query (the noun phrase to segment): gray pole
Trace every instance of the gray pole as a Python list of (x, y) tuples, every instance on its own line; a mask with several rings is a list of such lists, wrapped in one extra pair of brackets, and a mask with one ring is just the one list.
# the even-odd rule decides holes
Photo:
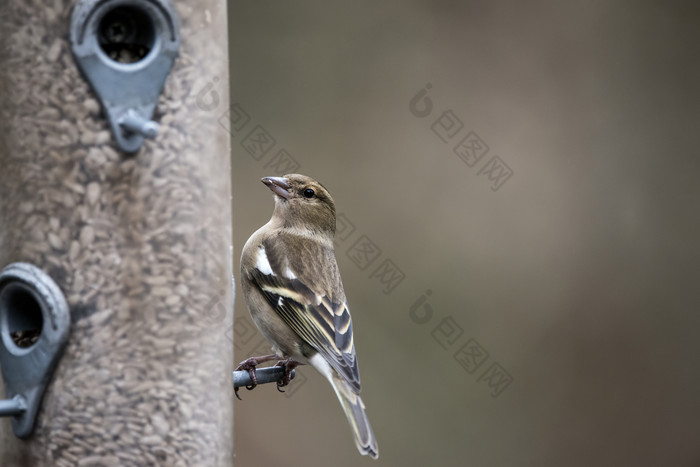
[[(277, 382), (284, 377), (284, 368), (282, 367), (272, 366), (274, 367), (258, 368), (256, 372), (256, 379), (258, 384), (265, 384), (275, 382)], [(233, 382), (234, 388), (240, 388), (252, 385), (253, 381), (250, 376), (248, 371), (233, 371)], [(294, 379), (296, 370), (292, 370), (289, 378)]]
[(17, 395), (11, 399), (0, 400), (0, 416), (6, 417), (7, 416), (14, 416), (21, 415), (26, 409), (26, 405), (24, 401), (21, 396)]
[[(0, 268), (17, 261), (34, 264), (50, 275), (64, 293), (72, 315), (69, 341), (44, 396), (33, 434), (26, 441), (15, 438), (8, 418), (0, 418), (0, 465), (195, 465), (232, 465), (233, 413), (232, 272), (229, 138), (217, 121), (228, 102), (228, 74), (226, 4), (224, 0), (172, 1), (180, 19), (181, 44), (152, 116), (159, 132), (148, 136), (139, 150), (131, 155), (120, 150), (98, 99), (78, 68), (70, 50), (69, 31), (73, 1), (30, 2), (12, 0), (4, 4), (0, 27)], [(217, 112), (201, 103), (203, 98), (221, 101)], [(5, 414), (17, 410), (14, 405), (0, 408)], [(5, 395), (0, 381), (0, 400)]]

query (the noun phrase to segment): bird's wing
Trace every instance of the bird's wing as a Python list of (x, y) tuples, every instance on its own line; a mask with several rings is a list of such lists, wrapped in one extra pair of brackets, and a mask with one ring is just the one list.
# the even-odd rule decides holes
[[(256, 251), (255, 266), (247, 271), (249, 278), (258, 287), (274, 310), (301, 338), (318, 351), (352, 388), (359, 392), (360, 382), (350, 314), (332, 248), (309, 239), (285, 239), (278, 236), (275, 241), (263, 240)], [(315, 260), (304, 264), (300, 258), (311, 257)], [(299, 254), (300, 249), (306, 250), (304, 255)]]

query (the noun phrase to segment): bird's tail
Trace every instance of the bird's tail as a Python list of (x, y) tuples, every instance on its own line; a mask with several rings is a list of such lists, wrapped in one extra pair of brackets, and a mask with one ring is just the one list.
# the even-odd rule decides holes
[(370, 456), (376, 460), (378, 457), (378, 446), (374, 435), (365, 412), (365, 407), (363, 402), (359, 395), (338, 375), (333, 371), (329, 380), (334, 389), (348, 420), (353, 433), (356, 445), (361, 454)]

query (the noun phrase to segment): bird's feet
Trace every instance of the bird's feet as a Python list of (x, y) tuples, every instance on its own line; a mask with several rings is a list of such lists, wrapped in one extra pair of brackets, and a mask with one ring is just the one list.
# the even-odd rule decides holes
[[(257, 385), (256, 366), (262, 363), (278, 358), (277, 354), (272, 354), (268, 355), (256, 357), (251, 357), (241, 362), (235, 369), (235, 371), (248, 371), (252, 384), (245, 387), (248, 390), (253, 390)], [(234, 388), (235, 395), (240, 401), (241, 399), (238, 393), (238, 388)]]
[(291, 373), (294, 369), (296, 367), (302, 364), (302, 363), (296, 361), (291, 358), (287, 358), (278, 362), (275, 366), (280, 366), (285, 368), (284, 376), (277, 382), (277, 388), (279, 392), (285, 392), (280, 388), (289, 384), (291, 380)]

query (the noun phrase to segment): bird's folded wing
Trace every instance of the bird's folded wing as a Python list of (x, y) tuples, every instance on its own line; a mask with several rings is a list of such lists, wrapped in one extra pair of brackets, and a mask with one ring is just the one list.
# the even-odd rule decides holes
[(274, 258), (274, 248), (266, 248), (261, 245), (259, 253), (260, 258), (255, 267), (247, 271), (250, 279), (263, 294), (272, 308), (301, 338), (323, 355), (328, 362), (348, 383), (352, 388), (359, 392), (360, 384), (356, 353), (354, 348), (352, 323), (347, 302), (334, 302), (329, 295), (314, 290), (303, 280), (303, 276), (296, 274), (289, 269), (289, 265), (281, 267), (283, 263)]

